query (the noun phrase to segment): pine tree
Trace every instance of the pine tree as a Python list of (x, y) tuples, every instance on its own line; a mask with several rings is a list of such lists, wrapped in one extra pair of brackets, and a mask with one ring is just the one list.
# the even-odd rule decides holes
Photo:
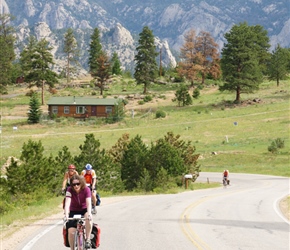
[(12, 83), (11, 79), (12, 63), (15, 58), (14, 45), (15, 40), (14, 35), (14, 29), (12, 26), (8, 26), (13, 19), (11, 15), (9, 14), (0, 14), (0, 93), (7, 93), (7, 89), (6, 86)]
[(28, 123), (33, 123), (31, 124), (39, 123), (41, 116), (42, 113), (40, 108), (40, 104), (38, 99), (36, 93), (33, 93), (30, 99), (28, 115)]
[(121, 166), (121, 177), (126, 189), (127, 190), (131, 191), (135, 188), (136, 188), (146, 164), (148, 155), (148, 151), (146, 146), (139, 135), (138, 135), (131, 139), (124, 153), (123, 157), (120, 162)]
[(92, 35), (91, 34), (91, 39), (89, 51), (89, 61), (88, 59), (89, 71), (92, 75), (93, 74), (97, 71), (98, 67), (98, 65), (97, 58), (99, 57), (102, 50), (102, 46), (100, 40), (99, 28), (95, 28)]
[(31, 38), (30, 42), (21, 54), (21, 59), (20, 59), (25, 76), (25, 81), (29, 83), (32, 87), (34, 85), (38, 87), (41, 87), (42, 91), (42, 105), (44, 105), (44, 97), (45, 83), (52, 87), (58, 82), (58, 78), (56, 73), (51, 70), (52, 65), (54, 65), (53, 58), (51, 51), (53, 48), (49, 46), (48, 42), (44, 39), (42, 39), (37, 43), (34, 38)]
[(238, 25), (234, 25), (231, 30), (227, 33), (225, 35), (227, 42), (222, 50), (221, 66), (225, 83), (220, 88), (221, 92), (226, 90), (235, 92), (236, 94), (235, 102), (240, 102), (240, 96), (242, 92), (252, 92), (259, 89), (259, 85), (263, 79), (263, 72), (265, 69), (266, 62), (269, 57), (268, 49), (270, 48), (269, 39), (267, 35), (267, 31), (263, 29), (260, 25), (250, 26), (245, 22)]
[(119, 60), (118, 56), (116, 52), (115, 53), (114, 51), (113, 56), (111, 60), (112, 70), (112, 75), (120, 75), (122, 74), (121, 65), (120, 61)]
[(289, 72), (289, 68), (288, 68), (290, 60), (290, 50), (286, 48), (283, 48), (278, 44), (275, 48), (271, 55), (271, 58), (268, 65), (268, 71), (269, 79), (271, 80), (275, 80), (277, 83), (277, 88), (279, 85), (279, 80), (281, 80), (286, 79), (287, 75)]
[(100, 88), (100, 94), (103, 95), (104, 85), (104, 84), (108, 78), (109, 79), (111, 75), (110, 72), (110, 64), (109, 59), (107, 55), (104, 51), (101, 51), (98, 57), (96, 58), (97, 66), (96, 70), (93, 72), (91, 72), (91, 76), (96, 80), (94, 84)]
[(66, 73), (67, 83), (71, 82), (70, 81), (70, 77), (71, 71), (73, 71), (76, 69), (72, 67), (71, 68), (71, 64), (79, 65), (78, 64), (77, 58), (79, 54), (79, 50), (77, 48), (77, 42), (74, 36), (72, 27), (71, 29), (70, 27), (65, 34), (64, 41), (64, 52), (66, 53), (67, 57)]
[(137, 53), (135, 56), (136, 65), (135, 70), (134, 77), (136, 80), (137, 84), (144, 84), (144, 88), (143, 93), (145, 94), (147, 93), (147, 89), (149, 86), (151, 82), (153, 82), (157, 75), (158, 70), (158, 66), (156, 61), (156, 57), (158, 54), (156, 51), (156, 47), (154, 44), (154, 39), (153, 32), (147, 27), (149, 26), (145, 26), (142, 31), (139, 35), (140, 37), (138, 41), (139, 44), (136, 49), (137, 49)]
[(182, 83), (176, 91), (175, 96), (176, 97), (172, 100), (178, 102), (178, 106), (184, 106), (191, 105), (192, 103), (192, 99), (188, 91), (188, 87), (185, 85), (183, 84)]

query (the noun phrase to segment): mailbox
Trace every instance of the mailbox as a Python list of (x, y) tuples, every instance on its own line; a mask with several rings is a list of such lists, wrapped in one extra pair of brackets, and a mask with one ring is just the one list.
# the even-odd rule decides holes
[(186, 179), (192, 179), (193, 177), (193, 175), (191, 174), (187, 174), (183, 177)]

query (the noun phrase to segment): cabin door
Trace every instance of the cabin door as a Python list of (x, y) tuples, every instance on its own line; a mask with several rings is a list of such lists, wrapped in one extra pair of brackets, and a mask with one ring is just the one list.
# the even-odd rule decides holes
[(96, 116), (96, 106), (91, 106), (91, 116)]

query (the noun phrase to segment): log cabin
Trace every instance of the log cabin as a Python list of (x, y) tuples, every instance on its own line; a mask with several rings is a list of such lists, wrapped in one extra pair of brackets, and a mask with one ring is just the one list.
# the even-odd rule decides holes
[(124, 100), (117, 98), (101, 98), (85, 97), (68, 96), (64, 97), (52, 97), (48, 102), (48, 110), (50, 117), (54, 116), (59, 117), (68, 117), (79, 118), (83, 119), (91, 117), (108, 117), (109, 114), (113, 112), (115, 107), (119, 102)]

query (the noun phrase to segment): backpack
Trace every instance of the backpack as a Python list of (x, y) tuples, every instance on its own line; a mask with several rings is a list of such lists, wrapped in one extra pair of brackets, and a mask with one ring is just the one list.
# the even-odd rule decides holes
[(98, 192), (96, 195), (96, 200), (97, 198), (96, 202), (96, 206), (99, 206), (101, 202), (100, 196)]
[(63, 236), (64, 244), (66, 247), (70, 247), (68, 239), (68, 235), (67, 222), (63, 228)]
[(99, 226), (98, 225), (98, 224), (93, 223), (93, 225), (91, 235), (91, 248), (95, 249), (99, 247), (100, 245), (100, 235), (101, 231)]

